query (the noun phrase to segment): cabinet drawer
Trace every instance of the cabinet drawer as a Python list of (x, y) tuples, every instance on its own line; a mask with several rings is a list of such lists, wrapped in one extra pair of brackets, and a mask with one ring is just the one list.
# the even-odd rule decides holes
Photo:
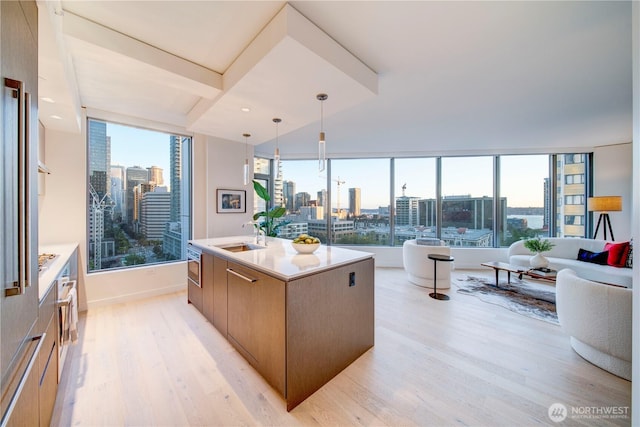
[(52, 416), (57, 392), (58, 356), (56, 334), (57, 336), (57, 323), (52, 316), (49, 325), (47, 329), (44, 343), (39, 356), (40, 375), (39, 382), (39, 412), (40, 426), (49, 426)]

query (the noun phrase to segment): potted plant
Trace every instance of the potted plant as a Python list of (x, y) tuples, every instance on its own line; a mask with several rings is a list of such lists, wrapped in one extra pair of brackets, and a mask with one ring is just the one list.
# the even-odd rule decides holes
[(537, 269), (546, 268), (549, 263), (547, 259), (541, 253), (551, 250), (554, 245), (552, 242), (546, 239), (541, 239), (538, 235), (538, 237), (530, 239), (524, 240), (524, 247), (537, 254), (530, 258), (530, 264), (532, 268)]
[[(289, 221), (275, 221), (275, 220), (284, 216), (286, 212), (286, 208), (282, 206), (275, 206), (267, 211), (262, 211), (258, 212), (253, 215), (254, 225), (258, 230), (262, 230), (265, 236), (273, 237), (277, 237), (277, 230), (281, 227), (289, 223)], [(266, 207), (271, 199), (270, 196), (266, 188), (257, 181), (253, 180), (254, 189), (259, 198), (265, 201), (265, 205)]]

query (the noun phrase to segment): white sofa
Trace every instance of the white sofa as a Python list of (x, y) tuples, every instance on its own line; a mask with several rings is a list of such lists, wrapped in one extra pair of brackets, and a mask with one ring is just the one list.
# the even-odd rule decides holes
[[(440, 246), (428, 245), (421, 245), (414, 239), (403, 242), (403, 264), (404, 268), (407, 273), (409, 281), (419, 286), (433, 288), (433, 284), (434, 261), (428, 258), (428, 254), (433, 254), (450, 255), (450, 247), (444, 246), (444, 242), (440, 242)], [(436, 285), (437, 289), (448, 289), (451, 285), (451, 271), (453, 267), (453, 262), (445, 262), (439, 261), (437, 267), (437, 276)]]
[(586, 360), (620, 377), (631, 381), (632, 340), (632, 290), (627, 288), (602, 284), (579, 277), (572, 269), (564, 269), (558, 273), (556, 284), (556, 309), (561, 327), (569, 335), (572, 348)]
[[(566, 268), (572, 269), (581, 277), (595, 281), (623, 286), (632, 288), (632, 269), (630, 268), (601, 265), (577, 260), (579, 249), (584, 249), (594, 252), (602, 252), (607, 241), (603, 240), (580, 238), (548, 238), (555, 246), (549, 251), (542, 253), (549, 261), (549, 267), (559, 271)], [(524, 246), (524, 239), (512, 244), (508, 250), (509, 263), (513, 265), (528, 267), (530, 258), (534, 255)]]

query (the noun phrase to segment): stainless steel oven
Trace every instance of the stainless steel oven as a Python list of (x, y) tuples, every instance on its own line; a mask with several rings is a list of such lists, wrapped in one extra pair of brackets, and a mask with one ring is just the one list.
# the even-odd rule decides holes
[(197, 248), (193, 247), (192, 245), (188, 245), (187, 249), (187, 253), (188, 279), (190, 283), (196, 286), (201, 287), (201, 267), (200, 269), (201, 251)]
[(68, 347), (75, 338), (71, 336), (73, 332), (72, 324), (76, 319), (73, 318), (72, 309), (77, 313), (76, 280), (70, 280), (68, 275), (63, 273), (57, 278), (56, 283), (58, 295), (57, 306), (58, 316), (58, 335), (57, 339), (58, 349), (58, 382), (60, 382), (63, 369), (68, 349)]

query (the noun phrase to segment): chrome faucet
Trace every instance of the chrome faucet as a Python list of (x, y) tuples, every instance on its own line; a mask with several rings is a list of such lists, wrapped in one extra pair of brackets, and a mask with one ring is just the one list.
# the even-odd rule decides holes
[(263, 230), (261, 230), (256, 224), (256, 244), (260, 245), (260, 233), (261, 235), (261, 232), (264, 237), (265, 247), (267, 243), (266, 240), (266, 236)]

